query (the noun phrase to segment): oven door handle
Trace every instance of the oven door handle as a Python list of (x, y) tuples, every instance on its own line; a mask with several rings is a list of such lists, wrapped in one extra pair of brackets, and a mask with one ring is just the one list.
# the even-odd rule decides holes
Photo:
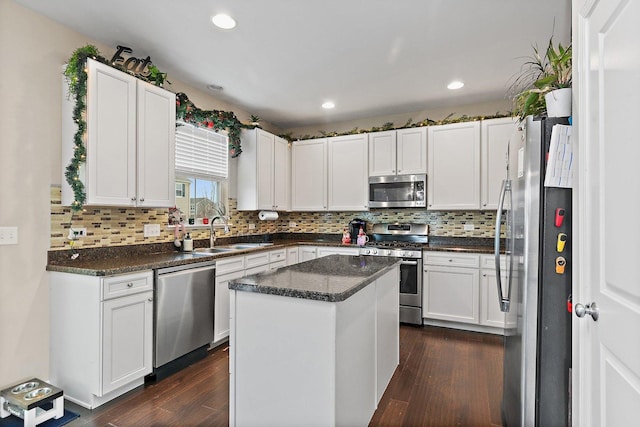
[(400, 265), (410, 265), (417, 266), (418, 264), (418, 262), (416, 261), (401, 261)]

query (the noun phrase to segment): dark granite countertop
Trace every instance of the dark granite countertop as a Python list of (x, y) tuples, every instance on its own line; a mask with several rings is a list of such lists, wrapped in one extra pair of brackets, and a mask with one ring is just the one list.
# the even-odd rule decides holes
[(287, 267), (231, 281), (228, 285), (230, 289), (299, 298), (331, 302), (343, 301), (378, 278), (402, 261), (397, 258), (338, 255), (331, 255)]
[[(268, 241), (274, 244), (262, 247), (235, 250), (230, 252), (213, 254), (177, 252), (170, 243), (100, 248), (80, 249), (77, 259), (71, 259), (69, 251), (49, 251), (46, 270), (96, 276), (106, 276), (208, 261), (260, 251), (277, 249), (300, 245), (358, 247), (354, 245), (341, 245), (341, 234), (285, 233), (275, 235), (255, 236), (251, 239), (219, 239), (219, 246), (235, 243), (256, 243)], [(423, 250), (436, 251), (447, 251), (473, 253), (493, 253), (493, 239), (486, 238), (443, 237), (431, 236), (428, 244), (423, 245)], [(194, 242), (195, 247), (206, 247), (209, 240), (199, 240)]]

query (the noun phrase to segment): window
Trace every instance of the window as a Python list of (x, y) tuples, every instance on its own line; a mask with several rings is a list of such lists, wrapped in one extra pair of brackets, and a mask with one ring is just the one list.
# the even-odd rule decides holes
[[(184, 123), (180, 123), (176, 130), (176, 206), (182, 213), (196, 224), (202, 224), (202, 218), (210, 218), (216, 215), (216, 208), (219, 203), (227, 205), (228, 149), (228, 141), (226, 136), (207, 129), (197, 127)], [(182, 191), (182, 196), (178, 193)]]
[(176, 185), (176, 189), (175, 192), (176, 198), (184, 198), (186, 194), (186, 186), (187, 184), (183, 182), (176, 182), (175, 187)]

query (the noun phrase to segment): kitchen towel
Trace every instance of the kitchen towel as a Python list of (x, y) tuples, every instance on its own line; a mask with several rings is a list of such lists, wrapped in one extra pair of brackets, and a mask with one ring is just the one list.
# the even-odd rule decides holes
[(259, 219), (263, 221), (268, 220), (274, 220), (278, 219), (278, 213), (275, 211), (260, 211), (258, 215)]

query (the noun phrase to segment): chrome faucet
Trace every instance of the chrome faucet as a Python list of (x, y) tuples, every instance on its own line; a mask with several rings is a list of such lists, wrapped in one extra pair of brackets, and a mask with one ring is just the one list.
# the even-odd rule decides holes
[(228, 225), (226, 217), (222, 215), (218, 215), (213, 217), (210, 219), (210, 246), (212, 249), (215, 245), (216, 237), (215, 233), (214, 224), (215, 220), (220, 219), (224, 224), (224, 229), (225, 233), (229, 233), (229, 225)]

